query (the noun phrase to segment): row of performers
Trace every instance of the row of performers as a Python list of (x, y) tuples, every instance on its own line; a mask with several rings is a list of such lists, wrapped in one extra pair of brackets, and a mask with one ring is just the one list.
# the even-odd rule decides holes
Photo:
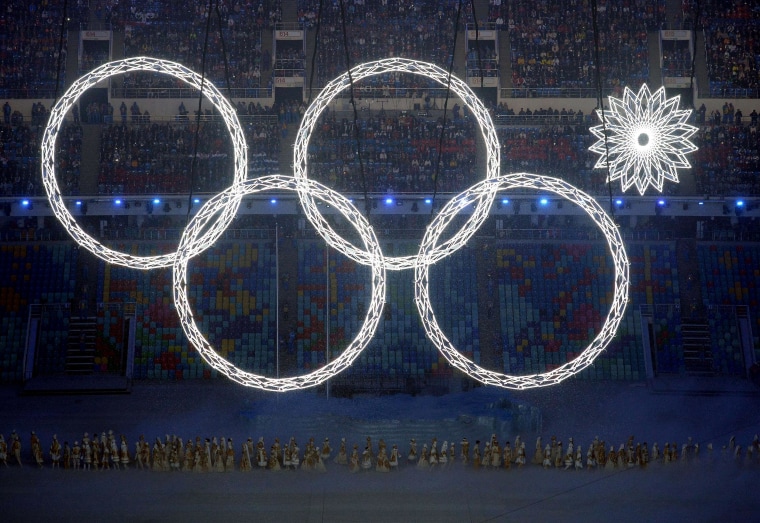
[[(136, 468), (158, 471), (219, 472), (236, 470), (249, 471), (255, 468), (274, 471), (299, 469), (324, 471), (328, 459), (353, 471), (374, 470), (385, 473), (398, 468), (401, 460), (397, 444), (389, 448), (381, 438), (375, 450), (371, 437), (367, 437), (362, 451), (356, 443), (348, 453), (345, 438), (341, 439), (337, 454), (333, 458), (329, 439), (325, 438), (319, 447), (311, 437), (302, 453), (294, 436), (283, 446), (277, 437), (267, 451), (263, 436), (254, 444), (252, 437), (243, 442), (237, 455), (231, 438), (197, 438), (186, 442), (175, 436), (155, 439), (152, 447), (142, 435), (135, 445), (134, 453), (130, 454), (126, 437), (122, 435), (118, 438), (111, 431), (90, 437), (87, 432), (71, 446), (66, 441), (62, 445), (54, 434), (49, 450), (48, 457), (53, 468), (78, 469), (128, 468), (133, 462)], [(689, 439), (680, 447), (675, 443), (666, 443), (661, 452), (656, 441), (650, 450), (646, 442), (635, 442), (633, 436), (616, 449), (596, 437), (585, 451), (570, 438), (566, 447), (555, 436), (544, 446), (538, 436), (532, 458), (528, 461), (525, 444), (518, 435), (513, 446), (507, 441), (502, 447), (494, 434), (482, 447), (479, 439), (472, 446), (466, 437), (461, 440), (458, 451), (455, 444), (444, 441), (439, 449), (436, 437), (419, 448), (415, 439), (411, 439), (405, 458), (407, 464), (421, 469), (450, 466), (455, 463), (476, 468), (501, 468), (522, 467), (529, 462), (546, 468), (577, 469), (646, 467), (651, 461), (660, 462), (685, 461), (699, 456), (699, 444)], [(23, 465), (21, 438), (13, 431), (10, 448), (0, 433), (0, 464), (16, 463)], [(45, 467), (45, 459), (39, 437), (33, 431), (30, 436), (31, 454), (37, 466)], [(747, 458), (760, 460), (760, 441), (757, 435), (747, 449)], [(741, 455), (742, 449), (732, 438), (725, 450)]]

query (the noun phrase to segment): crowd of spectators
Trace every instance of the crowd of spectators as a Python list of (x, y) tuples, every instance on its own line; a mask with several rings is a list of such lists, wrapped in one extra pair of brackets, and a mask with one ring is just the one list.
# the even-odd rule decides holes
[(497, 133), (501, 147), (501, 170), (503, 174), (518, 172), (531, 172), (560, 178), (590, 194), (596, 195), (607, 194), (609, 189), (606, 184), (606, 173), (602, 170), (593, 168), (598, 156), (587, 150), (595, 140), (586, 126), (565, 124), (527, 127), (510, 126), (497, 129)]
[(760, 196), (760, 145), (757, 132), (758, 113), (754, 110), (748, 120), (736, 121), (735, 116), (730, 120), (722, 120), (720, 111), (714, 110), (712, 118), (706, 125), (702, 125), (694, 138), (699, 147), (693, 162), (698, 194), (704, 194), (726, 196)]
[(689, 48), (689, 42), (685, 40), (662, 42), (662, 72), (663, 76), (674, 77), (687, 77), (691, 76), (693, 62), (692, 58), (692, 54)]
[(305, 54), (303, 49), (278, 49), (274, 64), (274, 72), (275, 76), (295, 76), (293, 75), (303, 76), (305, 67)]
[[(0, 196), (35, 196), (44, 194), (40, 173), (40, 145), (44, 128), (40, 125), (28, 125), (21, 121), (3, 123), (0, 127)], [(64, 124), (56, 139), (56, 174), (59, 186), (64, 195), (79, 195), (79, 184), (82, 148), (82, 129), (79, 124), (69, 122)]]
[[(459, 192), (476, 181), (477, 154), (475, 137), (476, 125), (470, 118), (447, 119), (441, 151), (441, 165), (437, 170), (440, 136), (444, 123), (442, 118), (425, 118), (406, 113), (394, 113), (382, 111), (378, 114), (358, 120), (360, 138), (358, 147), (352, 118), (348, 113), (340, 117), (334, 112), (323, 115), (309, 143), (309, 176), (339, 191), (350, 192), (363, 192), (366, 184), (366, 192), (386, 194), (410, 192)], [(357, 147), (361, 150), (361, 163), (357, 151)]]
[[(349, 48), (349, 60), (352, 67), (364, 62), (391, 57), (402, 57), (429, 61), (448, 69), (454, 39), (457, 2), (453, 0), (423, 0), (412, 3), (383, 0), (348, 0), (345, 5), (345, 23)], [(322, 86), (346, 71), (346, 51), (344, 46), (342, 13), (338, 2), (324, 3), (321, 14), (317, 58), (316, 86)], [(299, 20), (308, 30), (316, 27), (319, 1), (311, 0), (299, 0)], [(432, 85), (422, 77), (400, 80), (405, 83), (396, 87), (421, 87)], [(469, 19), (469, 3), (465, 3), (462, 11), (459, 30), (463, 30), (465, 24)], [(385, 81), (375, 79), (376, 84), (383, 85)]]
[[(218, 192), (226, 188), (232, 181), (233, 163), (232, 147), (228, 130), (220, 120), (214, 119), (200, 123), (196, 152), (196, 123), (192, 120), (181, 122), (148, 122), (142, 121), (102, 126), (101, 134), (100, 167), (98, 179), (98, 193), (115, 195), (202, 192)], [(279, 172), (280, 133), (276, 120), (251, 118), (243, 122), (249, 160), (248, 169), (251, 176), (257, 176)]]
[[(760, 28), (756, 22), (760, 14), (760, 5), (737, 0), (723, 1), (709, 0), (700, 4), (701, 24), (704, 29), (706, 54), (711, 96), (756, 97), (760, 96), (760, 72), (757, 58), (760, 54)], [(685, 2), (684, 10), (694, 11), (693, 2)]]
[[(60, 41), (64, 7), (63, 3), (19, 0), (5, 0), (0, 15), (0, 97), (27, 98), (52, 97), (56, 90), (56, 81), (58, 72)], [(79, 2), (68, 11), (68, 29), (79, 29), (79, 22), (87, 16), (87, 7)], [(64, 31), (63, 52), (60, 63), (65, 64), (65, 58), (68, 31)], [(61, 70), (61, 88), (63, 84), (65, 71)]]
[[(592, 13), (587, 3), (580, 0), (519, 0), (497, 4), (499, 0), (493, 0), (491, 15), (498, 14), (506, 23), (501, 27), (508, 31), (512, 54), (513, 86), (517, 88), (592, 88), (596, 86), (595, 44)], [(664, 0), (639, 0), (631, 1), (610, 0), (601, 2), (598, 8), (598, 26), (605, 29), (598, 33), (601, 58), (601, 76), (604, 80), (606, 89), (620, 89), (627, 85), (636, 87), (649, 79), (648, 60), (647, 31), (658, 28), (664, 16)]]
[[(262, 49), (261, 32), (272, 27), (281, 20), (280, 2), (263, 0), (243, 2), (220, 2), (219, 11), (222, 27), (221, 37), (215, 8), (205, 56), (205, 71), (210, 80), (220, 87), (226, 87), (228, 76), (231, 88), (258, 88), (262, 86), (261, 74), (271, 69), (272, 59), (270, 49)], [(133, 1), (112, 7), (109, 20), (116, 26), (122, 26), (124, 30), (124, 55), (129, 56), (148, 55), (177, 61), (196, 71), (202, 71), (206, 36), (208, 4), (202, 3), (189, 4), (176, 0), (158, 3)], [(185, 86), (169, 76), (145, 73), (124, 74), (124, 88), (168, 88)]]
[(534, 111), (529, 108), (521, 108), (517, 113), (504, 102), (497, 104), (491, 110), (497, 124), (509, 125), (522, 124), (534, 125), (551, 124), (562, 124), (560, 125), (591, 123), (591, 115), (584, 116), (583, 110), (576, 111), (571, 107), (569, 110), (564, 107), (560, 110), (549, 107), (546, 109), (540, 108)]

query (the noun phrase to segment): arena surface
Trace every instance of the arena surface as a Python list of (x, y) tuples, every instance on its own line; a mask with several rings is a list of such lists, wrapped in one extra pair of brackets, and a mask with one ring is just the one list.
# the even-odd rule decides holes
[[(232, 521), (415, 521), (448, 522), (527, 521), (756, 521), (760, 503), (754, 492), (760, 472), (760, 461), (735, 460), (723, 447), (733, 435), (744, 449), (760, 429), (759, 398), (752, 390), (723, 387), (726, 393), (658, 392), (645, 383), (585, 382), (571, 380), (552, 388), (514, 394), (488, 387), (444, 396), (404, 396), (336, 398), (312, 391), (279, 395), (249, 391), (220, 380), (212, 382), (159, 383), (137, 382), (129, 395), (22, 396), (16, 388), (1, 388), (0, 432), (7, 438), (13, 429), (22, 436), (24, 467), (0, 468), (0, 505), (5, 521)], [(263, 471), (196, 474), (125, 470), (85, 471), (38, 469), (29, 454), (29, 434), (34, 429), (46, 451), (54, 432), (62, 442), (81, 438), (83, 433), (109, 431), (127, 436), (131, 449), (141, 433), (150, 441), (168, 434), (186, 438), (231, 437), (237, 450), (247, 437), (286, 440), (295, 435), (302, 449), (311, 436), (318, 443), (329, 436), (335, 454), (341, 438), (362, 445), (366, 437), (398, 445), (402, 455), (400, 471), (391, 473), (365, 472), (354, 474), (329, 460), (326, 473), (307, 471)], [(546, 443), (553, 434), (565, 442), (572, 438), (585, 449), (595, 436), (617, 447), (632, 435), (636, 441), (685, 443), (689, 436), (702, 447), (697, 458), (670, 464), (652, 463), (646, 468), (580, 471), (546, 470), (530, 463), (521, 469), (475, 470), (456, 464), (445, 469), (424, 470), (405, 464), (409, 438), (415, 437), (420, 444), (437, 437), (438, 441), (487, 440), (495, 432), (502, 443), (515, 437), (506, 407), (512, 402), (534, 407), (542, 414), (539, 433)], [(520, 434), (531, 457), (535, 441), (535, 430)]]

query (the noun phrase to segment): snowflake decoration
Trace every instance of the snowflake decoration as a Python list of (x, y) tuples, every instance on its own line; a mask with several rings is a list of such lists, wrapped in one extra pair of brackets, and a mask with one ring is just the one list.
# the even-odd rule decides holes
[(590, 131), (599, 139), (588, 149), (600, 155), (594, 168), (606, 168), (609, 159), (609, 181), (621, 179), (623, 193), (634, 184), (642, 196), (645, 192), (650, 184), (661, 193), (665, 179), (678, 183), (677, 169), (691, 167), (685, 155), (698, 149), (689, 139), (698, 129), (686, 122), (692, 110), (678, 110), (679, 96), (667, 100), (663, 86), (651, 94), (645, 83), (636, 94), (626, 86), (622, 99), (609, 97), (610, 109), (604, 112), (597, 110), (600, 119), (607, 117), (607, 147), (605, 143), (604, 125), (593, 126)]

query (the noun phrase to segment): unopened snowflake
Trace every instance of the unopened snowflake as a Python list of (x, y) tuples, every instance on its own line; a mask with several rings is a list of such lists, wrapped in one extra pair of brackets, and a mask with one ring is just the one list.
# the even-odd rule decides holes
[[(609, 162), (609, 181), (621, 179), (623, 193), (633, 184), (643, 196), (649, 184), (661, 193), (665, 179), (678, 183), (677, 169), (691, 167), (685, 155), (698, 149), (689, 139), (698, 129), (686, 123), (692, 110), (678, 110), (680, 96), (667, 99), (663, 86), (652, 94), (645, 83), (636, 94), (626, 86), (622, 99), (609, 97), (610, 110), (605, 110), (607, 141), (606, 145), (604, 125), (593, 126), (590, 130), (598, 139), (589, 149), (600, 156), (594, 168), (606, 168)], [(602, 112), (597, 109), (597, 113), (602, 119)]]

